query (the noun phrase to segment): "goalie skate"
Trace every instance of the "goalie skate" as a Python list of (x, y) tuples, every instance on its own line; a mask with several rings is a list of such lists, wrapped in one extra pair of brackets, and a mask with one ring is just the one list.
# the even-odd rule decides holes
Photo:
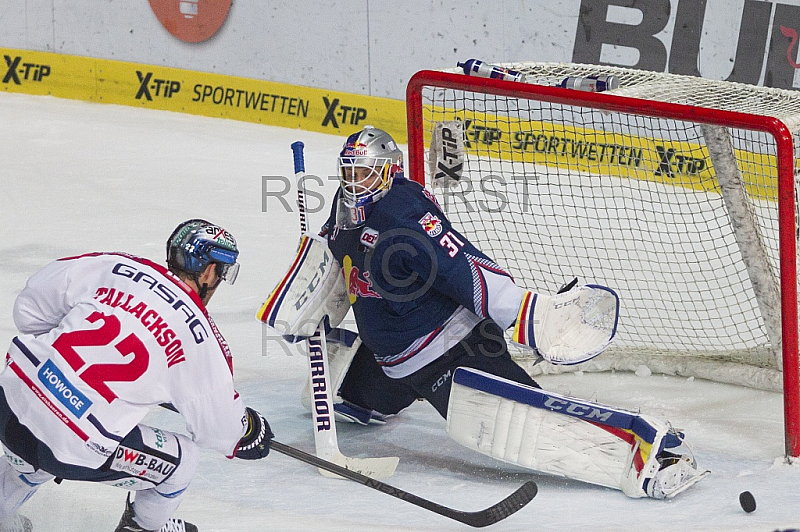
[(711, 472), (707, 470), (699, 470), (695, 461), (690, 455), (679, 455), (663, 450), (658, 457), (660, 468), (653, 478), (649, 480), (646, 488), (647, 496), (658, 499), (664, 499), (671, 498), (684, 491), (701, 480)]
[(347, 422), (354, 423), (365, 426), (369, 424), (378, 424), (382, 425), (386, 423), (388, 416), (373, 410), (366, 409), (348, 401), (339, 399), (342, 402), (334, 403), (334, 412), (337, 420)]
[(181, 519), (170, 519), (163, 527), (156, 531), (150, 531), (141, 527), (135, 522), (133, 506), (130, 499), (130, 494), (126, 501), (126, 507), (120, 522), (114, 532), (198, 532), (198, 528), (193, 524), (186, 522)]

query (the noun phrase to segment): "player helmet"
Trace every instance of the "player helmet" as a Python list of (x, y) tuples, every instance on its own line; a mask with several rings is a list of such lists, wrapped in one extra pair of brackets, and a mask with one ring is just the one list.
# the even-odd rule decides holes
[(369, 206), (376, 202), (388, 192), (395, 177), (403, 177), (403, 154), (391, 136), (384, 131), (367, 125), (363, 130), (349, 136), (345, 141), (338, 160), (338, 174), (340, 179), (341, 197), (344, 204), (350, 209), (351, 223), (357, 225), (364, 222)]
[(235, 239), (230, 233), (222, 228), (202, 219), (192, 219), (178, 225), (167, 241), (166, 248), (168, 265), (171, 270), (177, 272), (184, 272), (196, 279), (203, 271), (209, 263), (215, 263), (218, 277), (230, 284), (234, 283), (238, 274), (239, 264), (236, 262), (239, 254)]

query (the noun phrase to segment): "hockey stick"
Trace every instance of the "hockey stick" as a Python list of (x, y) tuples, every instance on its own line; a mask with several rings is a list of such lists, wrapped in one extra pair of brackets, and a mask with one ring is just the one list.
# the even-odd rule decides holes
[(295, 176), (298, 188), (297, 193), (297, 198), (300, 224), (301, 236), (305, 234), (307, 230), (306, 212), (305, 205), (305, 187), (304, 183), (305, 173), (303, 148), (305, 143), (298, 141), (291, 144), (291, 148), (293, 153), (293, 161)]
[[(270, 449), (317, 467), (320, 470), (328, 471), (332, 477), (349, 479), (371, 488), (395, 497), (443, 516), (477, 528), (486, 527), (502, 520), (516, 512), (529, 503), (538, 494), (538, 485), (533, 481), (527, 481), (510, 495), (492, 506), (479, 511), (469, 512), (453, 509), (428, 500), (370, 477), (346, 466), (342, 466), (307, 453), (301, 450), (279, 442), (273, 439), (270, 443)], [(172, 404), (162, 403), (161, 407), (174, 412), (179, 412)]]
[(538, 494), (538, 485), (532, 481), (527, 481), (523, 485), (501, 501), (483, 510), (471, 512), (456, 510), (436, 503), (369, 477), (345, 467), (324, 460), (288, 445), (272, 440), (270, 445), (270, 449), (336, 474), (364, 485), (443, 516), (460, 522), (473, 527), (485, 527), (498, 522), (518, 511), (533, 499)]
[[(309, 357), (309, 376), (312, 393), (312, 415), (315, 433), (316, 456), (369, 476), (379, 478), (388, 478), (393, 474), (399, 461), (399, 457), (353, 458), (345, 456), (339, 449), (334, 415), (333, 394), (335, 390), (330, 390), (330, 380), (326, 341), (323, 324), (317, 326), (313, 335), (306, 340)], [(292, 143), (295, 176), (297, 181), (297, 197), (300, 220), (301, 236), (307, 232), (304, 179), (305, 174), (303, 150), (304, 144), (299, 141)], [(325, 468), (320, 468), (320, 473), (325, 476), (338, 477)]]

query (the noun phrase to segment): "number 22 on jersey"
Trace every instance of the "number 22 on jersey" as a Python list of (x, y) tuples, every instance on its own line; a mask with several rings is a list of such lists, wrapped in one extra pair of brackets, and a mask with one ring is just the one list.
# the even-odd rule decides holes
[[(133, 382), (143, 375), (148, 368), (150, 355), (142, 341), (133, 332), (114, 344), (121, 331), (120, 320), (115, 316), (95, 311), (87, 317), (86, 321), (93, 324), (101, 322), (99, 328), (90, 328), (64, 332), (53, 341), (53, 346), (84, 382), (97, 392), (110, 404), (117, 396), (106, 383), (111, 382)], [(133, 357), (126, 364), (88, 364), (74, 348), (84, 346), (102, 347), (112, 345), (115, 350), (124, 358)]]

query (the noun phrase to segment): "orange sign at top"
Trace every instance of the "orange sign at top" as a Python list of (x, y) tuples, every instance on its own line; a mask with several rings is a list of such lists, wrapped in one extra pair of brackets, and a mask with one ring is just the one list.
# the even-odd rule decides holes
[(205, 41), (216, 33), (224, 22), (232, 4), (232, 0), (149, 0), (150, 6), (160, 22), (171, 34), (181, 40), (194, 43)]

